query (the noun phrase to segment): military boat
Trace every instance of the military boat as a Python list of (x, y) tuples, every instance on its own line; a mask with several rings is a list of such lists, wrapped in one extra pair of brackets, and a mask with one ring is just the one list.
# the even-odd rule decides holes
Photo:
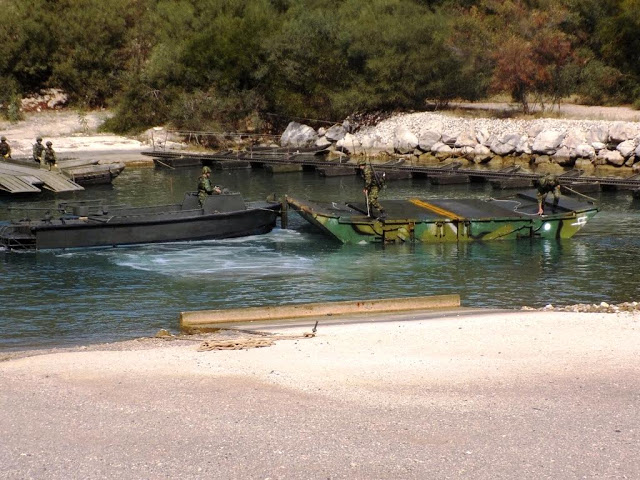
[(268, 233), (275, 225), (276, 219), (281, 212), (281, 203), (268, 201), (245, 203), (240, 193), (226, 193), (208, 196), (201, 208), (196, 193), (188, 192), (181, 204), (142, 207), (114, 206), (104, 205), (99, 201), (62, 202), (58, 204), (58, 218), (48, 212), (39, 220), (24, 219), (0, 224), (0, 245), (10, 249), (60, 249), (90, 247), (101, 247), (136, 244), (230, 238)]
[(376, 217), (368, 216), (366, 201), (341, 204), (302, 201), (286, 196), (288, 206), (329, 236), (345, 244), (421, 242), (430, 243), (484, 241), (493, 240), (510, 240), (526, 238), (563, 239), (570, 238), (583, 227), (598, 211), (597, 206), (565, 196), (561, 197), (555, 209), (550, 201), (546, 203), (544, 215), (538, 215), (536, 190), (517, 193), (510, 198), (494, 199), (426, 199), (414, 198), (399, 200), (380, 201), (385, 210), (385, 216)]

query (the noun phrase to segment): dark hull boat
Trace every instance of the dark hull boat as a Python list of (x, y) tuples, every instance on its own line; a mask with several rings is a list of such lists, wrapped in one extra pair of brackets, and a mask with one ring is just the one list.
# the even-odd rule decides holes
[(101, 247), (150, 243), (205, 240), (237, 237), (267, 233), (272, 230), (281, 211), (281, 204), (277, 202), (253, 202), (245, 204), (240, 194), (235, 193), (207, 196), (204, 208), (200, 208), (196, 194), (187, 193), (182, 204), (142, 207), (105, 206), (95, 202), (61, 202), (58, 207), (63, 214), (58, 218), (47, 218), (35, 221), (25, 220), (0, 225), (0, 244), (9, 249), (59, 249), (89, 247)]
[(535, 190), (516, 194), (512, 198), (498, 199), (429, 199), (385, 200), (381, 202), (387, 215), (379, 218), (368, 217), (365, 201), (343, 204), (302, 201), (287, 197), (287, 204), (309, 222), (331, 237), (345, 244), (418, 242), (427, 243), (462, 242), (532, 238), (570, 238), (588, 222), (597, 212), (598, 208), (592, 204), (578, 201), (563, 195), (556, 209), (547, 200), (544, 216), (537, 215), (537, 199)]

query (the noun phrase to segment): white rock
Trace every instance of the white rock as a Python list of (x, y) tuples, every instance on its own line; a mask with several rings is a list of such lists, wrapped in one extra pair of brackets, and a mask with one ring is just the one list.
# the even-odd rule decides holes
[(303, 147), (313, 145), (318, 137), (316, 132), (312, 127), (295, 122), (290, 122), (281, 137), (280, 144), (282, 146)]
[(493, 140), (489, 147), (491, 150), (498, 155), (503, 156), (508, 155), (516, 151), (517, 146), (521, 143), (521, 136), (517, 134), (506, 134)]
[(546, 130), (539, 133), (535, 138), (532, 146), (532, 150), (534, 153), (547, 154), (554, 154), (564, 138), (564, 133), (553, 130)]
[(425, 152), (430, 151), (434, 144), (441, 141), (441, 132), (434, 130), (428, 130), (422, 134), (419, 138), (419, 149)]
[(583, 158), (595, 158), (596, 154), (594, 147), (588, 144), (581, 144), (576, 147), (575, 151), (577, 156)]
[(336, 142), (344, 137), (347, 132), (342, 125), (334, 125), (326, 131), (325, 135), (328, 140), (332, 142)]
[(413, 152), (418, 146), (419, 142), (417, 136), (406, 126), (402, 125), (397, 128), (394, 133), (394, 150), (401, 154), (405, 154)]
[(613, 151), (606, 149), (602, 149), (604, 150), (599, 151), (597, 157), (599, 160), (603, 160), (607, 163), (617, 166), (621, 166), (624, 164), (625, 160), (619, 151), (615, 150)]
[(474, 162), (481, 163), (489, 160), (492, 158), (492, 154), (490, 150), (486, 145), (479, 144), (474, 147)]
[(609, 137), (610, 141), (614, 143), (619, 143), (631, 139), (635, 138), (638, 134), (638, 128), (636, 125), (629, 122), (623, 122), (619, 121), (612, 124), (609, 129)]
[(632, 155), (634, 155), (635, 150), (637, 146), (635, 139), (630, 140), (626, 140), (617, 145), (616, 149), (621, 153), (624, 158), (628, 158)]
[(578, 145), (587, 143), (585, 133), (579, 127), (574, 127), (569, 129), (567, 133), (562, 142), (561, 146), (565, 146), (571, 150), (575, 150)]
[(476, 130), (476, 138), (477, 142), (484, 145), (489, 145), (486, 143), (490, 136), (490, 134), (487, 128), (483, 127)]
[(442, 134), (441, 141), (446, 144), (449, 145), (453, 146), (455, 144), (456, 140), (460, 134), (460, 130), (455, 130), (453, 131), (443, 131)]
[[(597, 143), (603, 145), (607, 143), (609, 139), (609, 129), (607, 125), (601, 124), (591, 126), (586, 135), (586, 143), (589, 143), (593, 145)], [(598, 150), (598, 148), (595, 149)]]
[(324, 136), (320, 136), (315, 142), (315, 146), (321, 148), (327, 148), (333, 144), (334, 143), (330, 141)]
[(452, 148), (448, 145), (442, 142), (438, 142), (432, 146), (431, 151), (433, 153), (452, 153)]
[(361, 152), (361, 143), (359, 139), (354, 134), (347, 133), (343, 138), (336, 142), (336, 147), (341, 150), (353, 154)]

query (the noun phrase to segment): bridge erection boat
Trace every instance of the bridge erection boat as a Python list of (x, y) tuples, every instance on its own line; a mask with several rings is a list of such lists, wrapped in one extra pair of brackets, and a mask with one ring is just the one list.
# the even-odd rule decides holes
[(537, 215), (536, 190), (516, 193), (513, 197), (501, 199), (426, 199), (412, 198), (404, 200), (387, 200), (381, 201), (386, 213), (385, 217), (373, 218), (368, 216), (365, 201), (340, 204), (302, 201), (286, 196), (288, 206), (329, 236), (345, 244), (419, 242), (426, 243), (460, 242), (521, 239), (525, 238), (564, 239), (572, 237), (598, 212), (598, 207), (563, 195), (555, 209), (547, 200), (544, 216)]
[(57, 219), (49, 212), (40, 220), (22, 219), (18, 221), (0, 223), (0, 246), (10, 249), (59, 249), (89, 247), (102, 247), (123, 245), (230, 238), (268, 233), (275, 226), (277, 217), (281, 214), (281, 203), (265, 201), (245, 203), (240, 193), (226, 193), (208, 196), (203, 207), (199, 206), (197, 194), (188, 192), (181, 204), (141, 207), (115, 206), (104, 205), (99, 201), (59, 202), (58, 207), (60, 215)]

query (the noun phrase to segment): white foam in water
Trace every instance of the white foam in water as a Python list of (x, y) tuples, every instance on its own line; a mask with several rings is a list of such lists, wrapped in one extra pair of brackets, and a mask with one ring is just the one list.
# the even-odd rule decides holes
[(209, 241), (147, 245), (125, 248), (119, 248), (100, 251), (99, 255), (105, 256), (116, 265), (165, 275), (187, 277), (214, 277), (218, 278), (231, 277), (272, 277), (284, 275), (306, 275), (313, 269), (314, 260), (294, 252), (280, 252), (271, 247), (275, 244), (288, 243), (293, 239), (296, 244), (301, 236), (296, 232), (277, 230), (268, 235)]

